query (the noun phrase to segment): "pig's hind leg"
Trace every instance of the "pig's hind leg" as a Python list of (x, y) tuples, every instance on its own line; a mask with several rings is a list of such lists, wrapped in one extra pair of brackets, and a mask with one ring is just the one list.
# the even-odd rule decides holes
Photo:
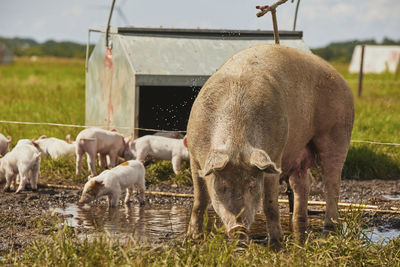
[(99, 154), (100, 158), (100, 162), (99, 160), (100, 166), (100, 167), (105, 169), (106, 167), (107, 169), (107, 161), (106, 154), (99, 153), (101, 154)]
[(337, 224), (338, 216), (337, 206), (339, 199), (341, 173), (347, 154), (350, 142), (350, 133), (346, 133), (340, 130), (340, 127), (332, 130), (329, 134), (315, 138), (313, 141), (316, 146), (322, 171), (322, 175), (326, 200), (326, 210), (324, 224), (324, 230), (334, 230)]
[(6, 174), (6, 183), (4, 188), (4, 192), (9, 192), (11, 191), (10, 187), (12, 182), (14, 190), (16, 189), (16, 176), (18, 175), (12, 174)]
[(29, 171), (31, 170), (27, 169), (23, 169), (25, 170), (19, 172), (20, 178), (20, 183), (18, 189), (17, 188), (16, 193), (20, 193), (23, 189), (24, 190), (26, 185), (29, 180)]
[(38, 177), (40, 169), (40, 161), (36, 163), (32, 166), (31, 173), (30, 182), (32, 190), (35, 191), (37, 190), (37, 187)]
[(144, 177), (141, 182), (137, 183), (136, 186), (138, 193), (138, 198), (140, 205), (140, 206), (144, 206), (145, 204), (145, 184)]
[(95, 169), (96, 161), (96, 152), (90, 151), (88, 151), (87, 154), (87, 162), (89, 171), (92, 177), (96, 176), (97, 174), (96, 167)]
[(77, 143), (76, 154), (76, 175), (80, 175), (82, 167), (82, 158), (84, 153), (85, 153), (82, 148), (82, 144)]

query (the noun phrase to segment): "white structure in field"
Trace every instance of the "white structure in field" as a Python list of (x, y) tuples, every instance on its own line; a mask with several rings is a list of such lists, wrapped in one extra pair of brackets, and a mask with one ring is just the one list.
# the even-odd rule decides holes
[[(365, 45), (364, 56), (363, 73), (381, 73), (387, 71), (395, 73), (400, 61), (400, 46), (371, 45)], [(361, 54), (362, 49), (361, 45), (357, 45), (354, 50), (349, 68), (349, 72), (354, 73), (358, 73), (360, 68)]]

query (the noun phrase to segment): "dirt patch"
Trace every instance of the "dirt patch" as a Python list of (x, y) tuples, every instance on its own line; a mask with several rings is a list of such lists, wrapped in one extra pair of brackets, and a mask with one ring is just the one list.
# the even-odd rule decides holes
[[(15, 250), (23, 249), (29, 243), (39, 238), (47, 236), (53, 231), (56, 220), (63, 220), (62, 215), (50, 212), (50, 208), (63, 207), (70, 203), (77, 203), (80, 196), (81, 190), (71, 189), (49, 188), (39, 188), (38, 192), (26, 191), (20, 194), (0, 192), (0, 255)], [(341, 185), (341, 202), (356, 202), (358, 203), (378, 205), (380, 209), (400, 208), (400, 180), (376, 180), (364, 181), (344, 180)], [(363, 215), (367, 223), (372, 226), (400, 229), (400, 218), (399, 214), (392, 214), (373, 212), (367, 212)], [(147, 200), (149, 204), (171, 204), (192, 206), (192, 198), (174, 197), (151, 195), (147, 195)], [(175, 187), (167, 184), (151, 185), (147, 190), (180, 193), (193, 193), (192, 187)], [(323, 200), (322, 189), (322, 182), (316, 182), (312, 184), (310, 200)], [(282, 213), (287, 213), (288, 209), (286, 204), (282, 204)], [(286, 198), (283, 185), (280, 198)], [(311, 207), (311, 209), (324, 209), (317, 207)], [(101, 205), (106, 205), (106, 203), (98, 203)], [(138, 203), (134, 203), (131, 205), (138, 205)]]

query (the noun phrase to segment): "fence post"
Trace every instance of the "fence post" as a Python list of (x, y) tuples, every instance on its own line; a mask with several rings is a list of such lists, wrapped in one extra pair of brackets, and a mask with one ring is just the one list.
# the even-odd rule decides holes
[(363, 72), (364, 57), (365, 45), (362, 45), (361, 48), (361, 54), (360, 67), (359, 72), (358, 89), (358, 97), (361, 97), (362, 91)]

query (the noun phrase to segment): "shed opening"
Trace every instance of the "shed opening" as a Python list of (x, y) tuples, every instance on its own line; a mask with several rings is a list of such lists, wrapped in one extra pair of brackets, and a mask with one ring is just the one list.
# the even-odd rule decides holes
[[(189, 117), (192, 105), (201, 88), (202, 87), (166, 86), (139, 86), (139, 128), (175, 131), (186, 131), (187, 124)], [(154, 134), (154, 131), (139, 130), (139, 136)]]

